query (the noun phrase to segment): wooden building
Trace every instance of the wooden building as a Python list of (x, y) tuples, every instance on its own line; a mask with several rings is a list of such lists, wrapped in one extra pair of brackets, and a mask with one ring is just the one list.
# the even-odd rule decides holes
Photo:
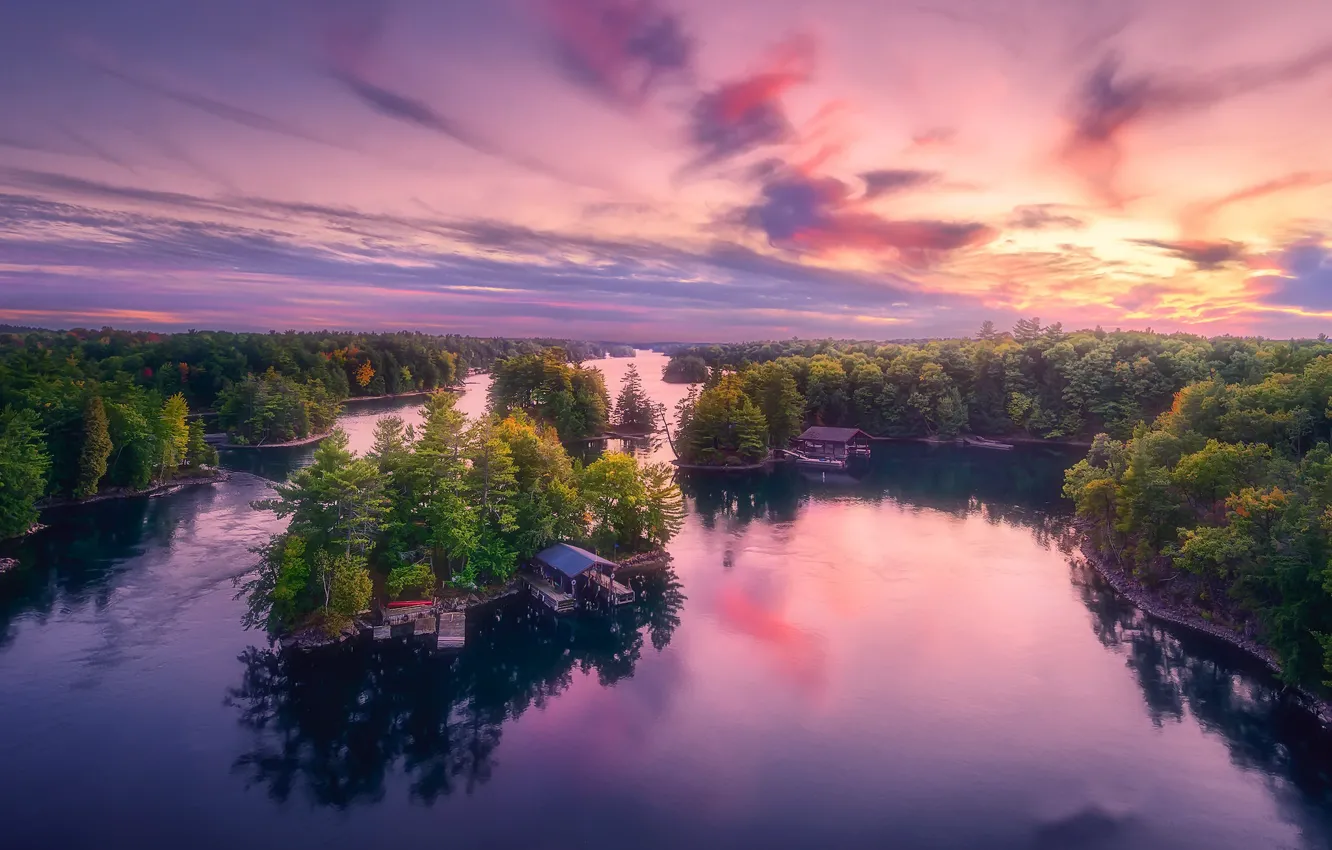
[(538, 599), (558, 613), (573, 609), (575, 601), (604, 603), (614, 606), (634, 601), (634, 591), (614, 580), (616, 564), (584, 549), (566, 543), (557, 543), (535, 554), (531, 562), (531, 573), (527, 578), (528, 587)]
[(809, 465), (843, 469), (850, 458), (860, 456), (869, 457), (872, 437), (859, 429), (818, 426), (807, 429), (792, 441), (790, 452), (797, 462)]

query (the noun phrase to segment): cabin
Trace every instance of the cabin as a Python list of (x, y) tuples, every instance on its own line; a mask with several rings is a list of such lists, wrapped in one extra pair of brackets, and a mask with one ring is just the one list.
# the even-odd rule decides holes
[(531, 570), (526, 579), (529, 588), (539, 601), (560, 614), (574, 609), (576, 601), (602, 602), (615, 606), (632, 602), (635, 598), (632, 590), (614, 580), (616, 564), (582, 548), (558, 542), (536, 554), (531, 561)]
[(815, 426), (807, 429), (792, 441), (790, 453), (799, 463), (843, 468), (850, 457), (869, 456), (872, 437), (861, 429)]

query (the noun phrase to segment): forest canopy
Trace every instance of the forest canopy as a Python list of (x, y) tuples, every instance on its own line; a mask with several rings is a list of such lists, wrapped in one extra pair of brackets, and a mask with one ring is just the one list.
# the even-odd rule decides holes
[(1170, 407), (1175, 393), (1194, 382), (1212, 378), (1227, 384), (1257, 384), (1273, 373), (1295, 373), (1332, 349), (1326, 339), (1282, 342), (1231, 337), (1206, 338), (1194, 335), (1094, 330), (1067, 332), (1057, 323), (1046, 327), (1034, 319), (1019, 321), (1010, 332), (998, 332), (990, 322), (974, 338), (902, 343), (797, 340), (687, 347), (676, 350), (665, 370), (666, 379), (710, 381), (709, 370), (735, 373), (769, 422), (769, 444), (782, 445), (806, 425), (858, 427), (875, 436), (949, 438), (963, 433), (1086, 442), (1101, 431), (1121, 440), (1130, 437), (1138, 422), (1150, 421)]

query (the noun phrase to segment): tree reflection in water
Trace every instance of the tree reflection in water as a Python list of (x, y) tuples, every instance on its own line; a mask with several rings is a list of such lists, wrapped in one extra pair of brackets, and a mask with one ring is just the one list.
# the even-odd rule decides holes
[(633, 675), (646, 637), (658, 652), (669, 644), (685, 599), (675, 576), (668, 571), (634, 580), (641, 601), (609, 615), (587, 615), (558, 620), (528, 606), (523, 599), (510, 600), (469, 616), (466, 648), (456, 653), (436, 651), (428, 641), (362, 641), (316, 653), (291, 653), (250, 647), (239, 657), (245, 668), (241, 684), (228, 692), (227, 703), (239, 709), (241, 724), (255, 733), (255, 748), (238, 758), (234, 767), (280, 802), (288, 799), (303, 784), (315, 803), (342, 808), (383, 798), (388, 775), (397, 770), (411, 778), (411, 798), (429, 805), (461, 788), (468, 792), (490, 778), (504, 724), (563, 692), (573, 681), (573, 672), (595, 673), (603, 687)]
[(886, 502), (939, 511), (960, 517), (981, 513), (989, 522), (1002, 522), (1031, 529), (1040, 543), (1047, 546), (1067, 536), (1071, 506), (1059, 498), (1064, 469), (1080, 457), (1077, 451), (1046, 446), (1022, 447), (1011, 453), (909, 442), (876, 443), (872, 457), (843, 471), (826, 471), (782, 463), (767, 472), (682, 472), (679, 482), (693, 512), (708, 529), (722, 521), (744, 525), (757, 520), (780, 523), (793, 521), (801, 507), (812, 501), (853, 497), (857, 503), (879, 504)]
[(1278, 796), (1297, 819), (1318, 818), (1317, 835), (1332, 827), (1332, 814), (1325, 806), (1332, 798), (1332, 736), (1298, 705), (1261, 663), (1213, 638), (1153, 619), (1117, 594), (1085, 562), (1073, 562), (1072, 579), (1090, 613), (1094, 631), (1101, 644), (1123, 654), (1143, 694), (1146, 712), (1157, 727), (1192, 716), (1205, 731), (1222, 739), (1235, 765), (1266, 775)]

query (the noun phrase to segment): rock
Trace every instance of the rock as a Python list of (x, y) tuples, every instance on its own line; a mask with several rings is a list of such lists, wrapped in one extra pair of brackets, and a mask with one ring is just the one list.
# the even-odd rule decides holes
[(307, 627), (283, 638), (280, 642), (284, 649), (295, 649), (307, 651), (340, 643), (356, 636), (360, 633), (354, 624), (343, 627), (337, 634), (330, 635), (322, 628), (318, 626)]
[(18, 567), (19, 563), (15, 558), (0, 558), (0, 574), (1, 574)]

